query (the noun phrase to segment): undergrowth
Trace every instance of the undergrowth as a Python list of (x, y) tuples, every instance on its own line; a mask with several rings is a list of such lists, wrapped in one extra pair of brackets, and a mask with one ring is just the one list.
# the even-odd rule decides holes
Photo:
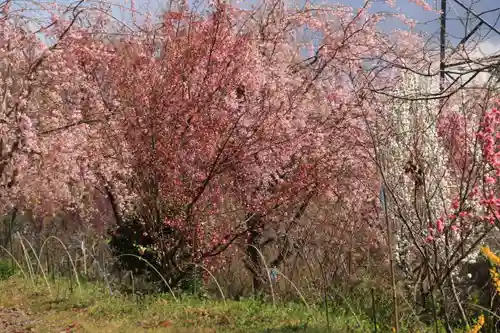
[[(244, 299), (239, 301), (202, 299), (184, 295), (176, 301), (171, 294), (161, 294), (139, 297), (135, 295), (115, 292), (111, 294), (104, 284), (81, 281), (81, 288), (74, 288), (72, 282), (61, 277), (50, 281), (52, 296), (48, 291), (44, 281), (40, 279), (33, 284), (25, 280), (19, 273), (0, 281), (0, 308), (23, 308), (33, 320), (30, 328), (36, 332), (163, 332), (194, 333), (198, 332), (271, 333), (302, 332), (316, 333), (373, 332), (390, 332), (391, 328), (380, 324), (375, 327), (369, 318), (351, 313), (337, 307), (331, 308), (328, 323), (325, 319), (324, 310), (316, 306), (309, 309), (302, 304), (296, 303), (279, 304), (275, 306), (268, 302), (252, 299)], [(433, 330), (414, 325), (405, 325), (405, 332), (433, 332)]]

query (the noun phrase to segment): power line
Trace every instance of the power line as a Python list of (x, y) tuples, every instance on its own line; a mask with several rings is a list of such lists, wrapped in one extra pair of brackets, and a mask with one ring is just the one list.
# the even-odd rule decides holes
[[(500, 36), (500, 31), (490, 24), (479, 15), (474, 12), (471, 8), (469, 8), (462, 3), (461, 1), (457, 0), (450, 0), (453, 1), (456, 3), (467, 12), (473, 16), (489, 28)], [(444, 1), (446, 4), (446, 0), (442, 0), (442, 4)], [(496, 9), (496, 10), (500, 10), (500, 7)], [(486, 11), (489, 12), (491, 11)]]
[[(447, 63), (447, 56), (448, 58), (463, 47), (473, 36), (477, 34), (480, 28), (484, 26), (490, 29), (487, 34), (491, 32), (496, 33), (500, 38), (500, 31), (482, 17), (482, 15), (496, 11), (500, 11), (500, 7), (493, 9), (484, 11), (478, 14), (472, 9), (463, 4), (460, 0), (441, 0), (440, 8), (441, 12), (440, 19), (440, 39), (439, 43), (440, 57), (439, 61), (440, 93), (443, 94), (445, 90), (445, 80), (446, 76), (451, 76), (452, 74), (456, 74), (457, 68), (452, 73), (452, 68), (467, 65), (476, 65), (475, 69), (471, 69), (476, 75), (480, 72), (492, 71), (490, 70), (498, 64), (500, 68), (500, 62), (497, 57), (493, 56), (484, 57), (481, 59), (471, 59), (467, 56), (463, 61), (456, 61), (451, 64)], [(447, 38), (448, 34), (447, 27), (447, 22), (449, 18), (447, 15), (448, 5), (451, 5), (451, 2), (455, 3), (463, 9), (466, 13), (468, 18), (470, 15), (479, 21), (469, 33), (466, 28), (466, 34), (460, 41), (454, 49), (452, 53), (448, 55), (446, 54)], [(461, 22), (467, 27), (467, 22)], [(480, 66), (485, 64), (486, 62), (488, 66)], [(469, 69), (468, 74), (471, 72)]]

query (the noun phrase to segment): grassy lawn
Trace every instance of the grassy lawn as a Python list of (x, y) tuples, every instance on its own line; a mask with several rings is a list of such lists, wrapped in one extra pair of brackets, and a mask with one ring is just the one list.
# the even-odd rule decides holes
[[(52, 295), (40, 280), (35, 288), (30, 282), (14, 276), (0, 281), (0, 309), (21, 309), (29, 319), (28, 324), (23, 323), (24, 328), (36, 332), (182, 332), (188, 333), (231, 332), (237, 333), (294, 332), (327, 332), (324, 314), (299, 304), (279, 305), (273, 308), (272, 304), (249, 300), (239, 301), (203, 300), (184, 297), (177, 302), (169, 295), (151, 296), (138, 300), (130, 296), (115, 294), (111, 296), (103, 286), (83, 282), (81, 289), (74, 287), (70, 293), (69, 282), (60, 280), (51, 284)], [(370, 332), (369, 323), (362, 322), (362, 328), (353, 316), (344, 317), (336, 315), (330, 319), (330, 332)]]

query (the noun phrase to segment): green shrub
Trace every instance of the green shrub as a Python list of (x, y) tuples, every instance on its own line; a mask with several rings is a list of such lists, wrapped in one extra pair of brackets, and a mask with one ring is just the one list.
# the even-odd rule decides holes
[(5, 260), (0, 260), (0, 280), (6, 280), (15, 274), (15, 270), (10, 262)]

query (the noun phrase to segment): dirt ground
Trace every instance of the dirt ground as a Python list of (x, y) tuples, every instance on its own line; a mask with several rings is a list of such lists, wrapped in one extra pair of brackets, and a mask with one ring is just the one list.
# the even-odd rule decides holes
[(21, 310), (14, 308), (0, 308), (0, 332), (5, 333), (19, 333), (36, 332), (31, 328), (34, 323), (29, 317), (26, 313)]

